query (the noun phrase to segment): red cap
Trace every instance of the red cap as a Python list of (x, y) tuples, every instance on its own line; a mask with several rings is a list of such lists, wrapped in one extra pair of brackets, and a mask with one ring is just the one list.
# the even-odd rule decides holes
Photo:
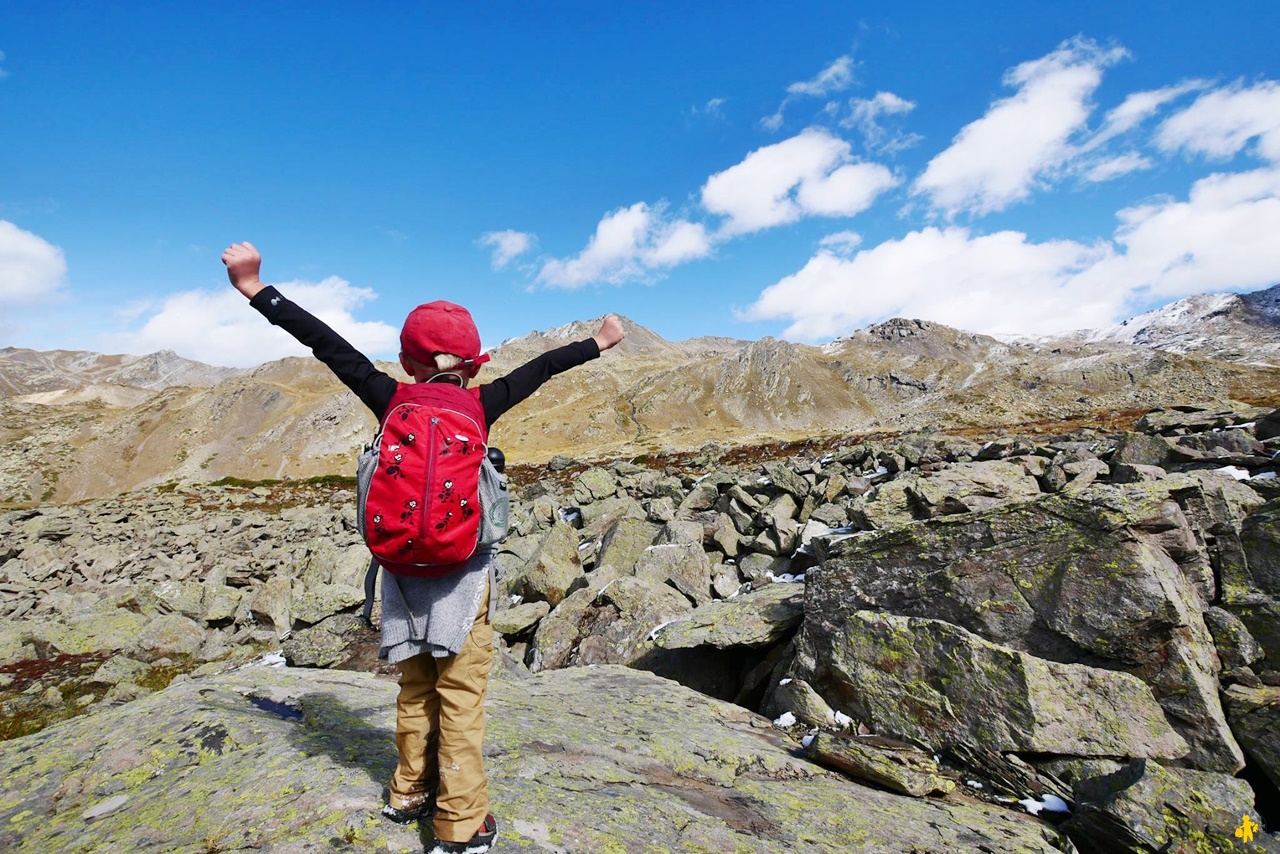
[(489, 361), (489, 355), (480, 353), (480, 338), (472, 317), (465, 307), (446, 301), (435, 301), (417, 307), (409, 315), (402, 328), (400, 339), (402, 352), (419, 363), (431, 365), (436, 354), (443, 353), (455, 355), (472, 364), (479, 365)]

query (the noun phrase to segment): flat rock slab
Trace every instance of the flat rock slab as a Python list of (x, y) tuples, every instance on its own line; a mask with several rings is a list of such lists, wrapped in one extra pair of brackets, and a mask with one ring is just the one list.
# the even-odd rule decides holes
[(664, 626), (653, 635), (656, 645), (670, 650), (708, 646), (722, 649), (735, 646), (760, 647), (775, 644), (800, 624), (804, 613), (804, 585), (800, 583), (775, 583), (743, 595), (707, 604)]
[[(491, 686), (487, 757), (502, 852), (756, 852), (905, 851), (1074, 852), (1057, 830), (1035, 819), (952, 795), (940, 800), (915, 800), (860, 786), (798, 757), (798, 748), (764, 718), (648, 674), (611, 665), (551, 672)], [(0, 849), (11, 851), (103, 850), (207, 852), (420, 851), (430, 830), (392, 824), (377, 816), (384, 785), (394, 765), (394, 682), (362, 673), (255, 667), (172, 685), (162, 692), (0, 744)]]

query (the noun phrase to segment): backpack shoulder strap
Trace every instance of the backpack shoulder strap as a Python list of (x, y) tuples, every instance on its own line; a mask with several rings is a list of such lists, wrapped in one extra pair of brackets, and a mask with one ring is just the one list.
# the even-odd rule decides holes
[(449, 383), (401, 383), (392, 399), (384, 416), (384, 421), (399, 404), (414, 403), (447, 407), (461, 412), (477, 423), (483, 433), (482, 440), (488, 442), (488, 425), (480, 399), (478, 389), (465, 388)]

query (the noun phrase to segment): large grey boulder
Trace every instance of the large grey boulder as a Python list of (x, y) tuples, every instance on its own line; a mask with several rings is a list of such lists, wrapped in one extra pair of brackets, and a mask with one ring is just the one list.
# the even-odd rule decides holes
[(350, 646), (354, 640), (369, 632), (357, 615), (341, 614), (320, 620), (316, 624), (295, 631), (281, 643), (281, 651), (291, 666), (330, 667), (338, 664), (351, 657)]
[(544, 601), (535, 601), (519, 604), (498, 610), (493, 619), (492, 624), (496, 633), (505, 636), (515, 636), (528, 631), (536, 626), (540, 620), (550, 612), (550, 605)]
[(541, 620), (534, 635), (532, 669), (537, 670), (603, 663), (633, 664), (643, 658), (650, 648), (649, 637), (654, 628), (686, 613), (692, 608), (687, 598), (671, 586), (632, 576), (618, 576), (601, 585), (579, 589)]
[(686, 598), (666, 584), (657, 584), (634, 577), (620, 577), (608, 583), (599, 591), (580, 624), (582, 630), (570, 664), (633, 664), (646, 655), (650, 636), (654, 628), (684, 615), (691, 607)]
[(1253, 792), (1246, 781), (1227, 775), (1166, 767), (1151, 761), (1135, 760), (1111, 774), (1081, 780), (1074, 785), (1075, 812), (1064, 827), (1081, 850), (1106, 854), (1139, 854), (1163, 852), (1247, 852), (1251, 854), (1280, 854), (1280, 843), (1269, 834), (1257, 831), (1250, 843), (1235, 832), (1246, 816), (1257, 822)]
[[(996, 854), (1059, 854), (1075, 850), (1056, 829), (1010, 811), (961, 799), (915, 800), (859, 785), (795, 755), (796, 745), (757, 715), (642, 672), (610, 665), (538, 674), (521, 680), (492, 682), (487, 703), (487, 769), (504, 854), (581, 854), (606, 851), (857, 851), (886, 854), (908, 851), (987, 851)], [(384, 787), (395, 764), (395, 682), (360, 673), (255, 667), (175, 684), (161, 692), (0, 745), (0, 848), (22, 854), (65, 850), (138, 851), (382, 852), (422, 850), (430, 834), (377, 817)]]
[(292, 629), (292, 613), (290, 609), (292, 600), (292, 582), (287, 576), (275, 576), (259, 586), (250, 599), (249, 607), (254, 619), (274, 629), (278, 637), (282, 636)]
[(553, 608), (563, 601), (576, 580), (583, 574), (582, 562), (579, 555), (577, 530), (568, 523), (557, 521), (543, 538), (537, 550), (527, 563), (512, 577), (506, 580), (507, 588), (514, 594), (523, 596), (527, 600), (546, 600)]
[(636, 578), (656, 584), (668, 583), (684, 594), (697, 606), (711, 601), (711, 563), (700, 543), (671, 543), (651, 546), (645, 549), (638, 560), (635, 571)]
[(1204, 612), (1204, 618), (1212, 634), (1217, 651), (1224, 670), (1233, 670), (1237, 668), (1250, 666), (1262, 660), (1264, 653), (1262, 649), (1239, 618), (1230, 612), (1218, 607), (1211, 607)]
[(576, 503), (585, 504), (605, 499), (614, 496), (618, 489), (618, 479), (614, 474), (606, 469), (598, 467), (592, 467), (581, 473), (574, 481), (572, 485), (573, 496)]
[(588, 588), (579, 588), (572, 593), (539, 622), (533, 641), (533, 658), (529, 665), (532, 670), (555, 669), (569, 665), (581, 635), (581, 623), (596, 596), (596, 590)]
[(596, 561), (597, 571), (606, 566), (614, 567), (623, 574), (634, 573), (636, 564), (644, 550), (654, 543), (659, 531), (657, 526), (643, 519), (626, 517), (617, 521), (604, 533)]
[(1237, 579), (1241, 585), (1251, 587), (1269, 596), (1280, 597), (1280, 500), (1270, 502), (1251, 513), (1241, 521), (1240, 537), (1246, 560), (1243, 576)]
[(1005, 504), (1025, 501), (1041, 495), (1039, 483), (1018, 460), (992, 460), (983, 462), (957, 463), (936, 471), (912, 470), (855, 499), (853, 517), (864, 527), (887, 529), (921, 519), (945, 515), (978, 511)]
[[(1264, 650), (1269, 667), (1280, 669), (1280, 558), (1276, 555), (1280, 547), (1280, 501), (1272, 501), (1243, 517), (1237, 534), (1226, 525), (1222, 537), (1226, 544), (1221, 561), (1222, 593), (1222, 607), (1238, 616)], [(1239, 544), (1237, 549), (1227, 550), (1231, 544)]]
[(1052, 662), (990, 642), (947, 622), (856, 610), (840, 624), (816, 631), (808, 623), (797, 644), (795, 675), (813, 685), (826, 697), (841, 698), (836, 707), (880, 733), (913, 740), (937, 748), (954, 743), (972, 745), (995, 751), (1018, 751), (1082, 756), (1122, 756), (1175, 759), (1187, 754), (1186, 742), (1170, 728), (1150, 691), (1136, 676), (1079, 665)]
[(1147, 413), (1135, 424), (1138, 430), (1152, 435), (1179, 436), (1191, 433), (1203, 433), (1251, 421), (1266, 410), (1237, 404), (1223, 405), (1214, 403), (1180, 405)]
[(307, 625), (313, 625), (349, 609), (362, 605), (365, 599), (363, 588), (343, 584), (321, 583), (306, 589), (291, 600), (291, 612), (295, 622)]
[(1111, 460), (1113, 464), (1125, 464), (1137, 466), (1157, 467), (1165, 468), (1170, 458), (1170, 442), (1162, 437), (1139, 432), (1127, 432), (1120, 434), (1117, 438), (1115, 450)]
[[(1180, 517), (1170, 489), (1196, 490), (1195, 482), (1186, 477), (1147, 484), (1092, 487), (1077, 497), (1057, 495), (974, 514), (944, 517), (851, 538), (816, 541), (825, 562), (807, 571), (806, 623), (802, 633), (813, 645), (827, 644), (854, 612), (867, 609), (950, 622), (987, 639), (1055, 662), (1084, 662), (1134, 674), (1150, 686), (1169, 719), (1192, 748), (1187, 760), (1199, 768), (1235, 773), (1244, 759), (1225, 721), (1218, 694), (1219, 661), (1202, 614), (1202, 595), (1177, 558), (1193, 570), (1208, 562), (1188, 531), (1169, 531), (1167, 526)], [(820, 681), (810, 680), (827, 697)]]
[(1280, 687), (1269, 687), (1249, 688), (1242, 685), (1231, 685), (1225, 693), (1228, 716), (1233, 731), (1253, 763), (1260, 767), (1274, 784), (1280, 788)]

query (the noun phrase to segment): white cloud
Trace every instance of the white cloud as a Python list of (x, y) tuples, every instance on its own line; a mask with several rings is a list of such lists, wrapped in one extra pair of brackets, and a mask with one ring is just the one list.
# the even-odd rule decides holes
[(851, 115), (839, 122), (842, 127), (857, 128), (863, 135), (868, 150), (892, 154), (916, 144), (923, 138), (917, 134), (891, 133), (881, 125), (881, 117), (904, 115), (915, 109), (916, 104), (890, 92), (882, 91), (870, 99), (850, 99), (849, 104)]
[(689, 109), (692, 116), (708, 116), (714, 119), (723, 118), (723, 107), (725, 103), (725, 98), (716, 97), (709, 99), (703, 107), (695, 106)]
[[(309, 355), (309, 351), (281, 329), (272, 326), (249, 305), (242, 295), (228, 287), (212, 291), (194, 290), (171, 295), (149, 309), (153, 312), (137, 330), (103, 336), (108, 351), (146, 353), (169, 348), (185, 357), (216, 365), (246, 367), (285, 357)], [(398, 351), (398, 329), (381, 322), (361, 322), (352, 317), (352, 310), (377, 297), (373, 290), (354, 287), (343, 279), (331, 276), (317, 283), (291, 282), (279, 285), (280, 291), (329, 325), (355, 347), (370, 356), (391, 355)]]
[(1167, 104), (1187, 93), (1208, 87), (1207, 82), (1202, 80), (1190, 80), (1176, 85), (1153, 90), (1131, 93), (1122, 104), (1107, 113), (1103, 128), (1090, 144), (1094, 145), (1129, 131), (1157, 112)]
[(853, 60), (851, 56), (845, 55), (839, 57), (810, 80), (792, 83), (787, 88), (787, 97), (782, 101), (774, 114), (761, 120), (761, 125), (770, 130), (777, 130), (783, 125), (785, 108), (798, 97), (826, 97), (831, 94), (848, 88), (853, 82)]
[(708, 211), (728, 217), (720, 236), (744, 234), (795, 221), (806, 215), (851, 216), (867, 209), (879, 194), (897, 184), (897, 178), (883, 165), (854, 161), (849, 143), (820, 129), (809, 129), (790, 139), (752, 151), (742, 162), (710, 177), (701, 190), (702, 204)]
[(811, 80), (793, 83), (788, 86), (787, 91), (790, 95), (821, 97), (846, 89), (853, 83), (853, 61), (851, 56), (844, 55), (834, 61)]
[(1245, 88), (1239, 84), (1203, 94), (1189, 107), (1166, 120), (1157, 131), (1156, 144), (1169, 153), (1181, 149), (1215, 158), (1228, 158), (1240, 152), (1253, 140), (1257, 139), (1257, 154), (1273, 163), (1280, 163), (1280, 82), (1264, 81)]
[(1242, 173), (1213, 175), (1194, 183), (1186, 201), (1169, 200), (1119, 211), (1120, 224), (1112, 240), (1090, 245), (1065, 240), (1033, 243), (1022, 233), (1010, 231), (975, 236), (963, 228), (927, 228), (843, 258), (829, 247), (821, 248), (802, 269), (765, 289), (743, 315), (747, 319), (789, 319), (786, 335), (810, 341), (835, 336), (896, 315), (932, 320), (975, 332), (1036, 334), (1110, 325), (1151, 304), (1206, 292), (1247, 291), (1280, 283), (1280, 167)]
[(509, 230), (487, 232), (478, 239), (479, 245), (490, 248), (492, 252), (492, 259), (491, 263), (494, 270), (501, 270), (516, 258), (530, 251), (536, 244), (536, 238), (534, 234)]
[(829, 338), (893, 316), (929, 319), (972, 331), (1050, 331), (1027, 325), (1036, 320), (1055, 328), (1090, 325), (1110, 318), (1119, 301), (1104, 288), (1088, 295), (1067, 289), (1072, 273), (1106, 256), (1106, 247), (1091, 247), (1070, 241), (1030, 244), (1023, 234), (1009, 231), (975, 237), (962, 227), (927, 228), (845, 258), (822, 248), (801, 270), (766, 289), (743, 316), (752, 320), (786, 318), (793, 321), (783, 334), (805, 340)]
[(1215, 174), (1195, 182), (1186, 201), (1171, 200), (1120, 211), (1115, 243), (1124, 250), (1087, 271), (1082, 277), (1132, 293), (1140, 293), (1166, 300), (1203, 292), (1248, 291), (1280, 282), (1280, 182), (1280, 169), (1271, 168), (1233, 174)]
[[(7, 77), (11, 74), (5, 69), (0, 66), (0, 80)], [(4, 62), (6, 58), (5, 52), (0, 51), (0, 63)]]
[(640, 202), (626, 208), (619, 208), (602, 218), (586, 248), (577, 255), (567, 259), (552, 259), (545, 262), (537, 277), (539, 282), (550, 287), (575, 288), (597, 282), (616, 284), (652, 278), (656, 272), (684, 262), (708, 256), (713, 246), (704, 226), (685, 220), (667, 220), (663, 203), (653, 206)]
[(1151, 168), (1154, 164), (1150, 159), (1136, 152), (1129, 152), (1124, 154), (1106, 158), (1090, 164), (1082, 177), (1087, 182), (1093, 183), (1104, 182), (1132, 172)]
[(836, 254), (843, 255), (851, 254), (856, 248), (862, 244), (862, 237), (858, 233), (846, 230), (826, 236), (819, 242), (820, 246), (825, 247)]
[(1042, 58), (1020, 64), (1006, 73), (1004, 84), (1017, 89), (1014, 95), (993, 104), (984, 116), (963, 128), (949, 147), (933, 158), (915, 183), (914, 193), (928, 196), (933, 206), (951, 216), (964, 210), (981, 215), (1000, 210), (1028, 196), (1038, 180), (1070, 159), (1075, 151), (1069, 140), (1084, 128), (1091, 109), (1089, 100), (1101, 81), (1103, 70), (1127, 55), (1120, 48), (1105, 50), (1089, 40), (1075, 39)]
[(24, 230), (7, 220), (0, 220), (0, 305), (29, 305), (58, 294), (65, 282), (67, 267), (62, 250), (29, 231)]

